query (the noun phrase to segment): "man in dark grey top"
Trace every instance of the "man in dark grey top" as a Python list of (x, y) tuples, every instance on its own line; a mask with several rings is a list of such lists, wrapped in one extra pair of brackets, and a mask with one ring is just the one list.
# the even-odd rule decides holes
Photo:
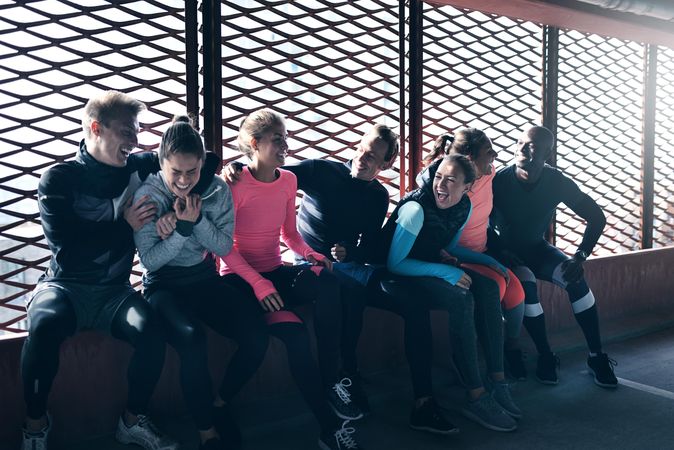
[[(567, 291), (576, 319), (584, 334), (590, 351), (587, 363), (594, 376), (595, 383), (605, 388), (615, 388), (618, 383), (613, 371), (614, 362), (602, 351), (597, 310), (593, 293), (587, 285), (583, 276), (583, 264), (600, 237), (605, 224), (604, 214), (595, 201), (579, 189), (575, 182), (556, 169), (546, 164), (546, 159), (550, 156), (554, 143), (554, 137), (548, 129), (543, 127), (532, 127), (523, 134), (518, 141), (514, 165), (501, 169), (496, 175), (493, 182), (494, 203), (492, 214), (492, 225), (498, 234), (491, 234), (490, 249), (496, 249), (521, 281), (525, 292), (525, 312), (524, 325), (535, 343), (539, 355), (536, 376), (539, 381), (546, 384), (557, 384), (558, 380), (556, 370), (560, 360), (551, 351), (546, 335), (544, 315), (536, 290), (536, 278), (554, 283)], [(559, 203), (564, 203), (587, 222), (583, 238), (574, 256), (570, 258), (546, 241), (544, 236)]]

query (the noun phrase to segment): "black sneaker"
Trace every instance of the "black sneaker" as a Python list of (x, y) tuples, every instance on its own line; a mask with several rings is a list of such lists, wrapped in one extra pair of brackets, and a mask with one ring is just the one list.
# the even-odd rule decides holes
[(616, 388), (618, 384), (618, 381), (614, 373), (614, 368), (618, 363), (614, 360), (610, 358), (604, 353), (600, 353), (596, 356), (589, 356), (587, 360), (587, 365), (594, 377), (594, 382), (599, 386), (606, 388)]
[(539, 354), (537, 365), (536, 374), (536, 380), (543, 384), (554, 385), (558, 384), (557, 370), (560, 366), (560, 361), (557, 355), (551, 352)]
[(371, 409), (369, 401), (366, 393), (364, 389), (364, 382), (361, 376), (357, 373), (358, 374), (346, 377), (351, 380), (351, 386), (347, 387), (349, 393), (352, 401), (360, 410), (362, 412), (363, 416), (367, 416), (371, 414)]
[(350, 393), (348, 389), (353, 385), (349, 378), (343, 378), (342, 380), (331, 387), (327, 393), (327, 399), (329, 404), (337, 416), (343, 419), (350, 420), (356, 420), (362, 418), (363, 414), (357, 405), (352, 401)]
[(227, 448), (234, 450), (240, 449), (242, 444), (242, 437), (240, 429), (230, 412), (228, 406), (224, 405), (219, 407), (213, 407), (212, 411), (214, 427), (223, 441), (227, 444)]
[(349, 422), (347, 419), (343, 424), (341, 428), (327, 432), (322, 433), (319, 439), (318, 443), (321, 450), (363, 450), (363, 449), (354, 438), (355, 428), (346, 426)]
[(504, 350), (504, 356), (505, 368), (510, 377), (516, 380), (523, 381), (527, 379), (527, 374), (522, 351), (519, 349), (512, 349), (510, 350)]
[(434, 399), (430, 398), (419, 407), (413, 409), (410, 415), (410, 421), (409, 425), (411, 429), (444, 435), (455, 434), (459, 432), (458, 428), (444, 417)]

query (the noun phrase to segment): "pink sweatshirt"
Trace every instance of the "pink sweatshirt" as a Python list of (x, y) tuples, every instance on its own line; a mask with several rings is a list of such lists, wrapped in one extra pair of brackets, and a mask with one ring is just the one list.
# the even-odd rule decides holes
[(276, 290), (272, 283), (259, 273), (272, 271), (282, 265), (280, 250), (280, 238), (294, 252), (304, 257), (313, 256), (319, 260), (325, 259), (322, 255), (312, 250), (303, 240), (296, 227), (295, 199), (297, 188), (296, 176), (291, 172), (281, 169), (279, 178), (269, 183), (261, 182), (255, 179), (245, 166), (238, 182), (230, 186), (235, 209), (235, 226), (232, 251), (222, 259), (220, 270), (221, 275), (235, 273), (250, 283), (259, 301)]
[(476, 252), (482, 253), (487, 250), (487, 230), (489, 218), (493, 204), (492, 182), (495, 175), (495, 171), (492, 164), (490, 175), (486, 175), (475, 181), (471, 189), (468, 194), (472, 204), (472, 213), (462, 232), (458, 242), (458, 245)]

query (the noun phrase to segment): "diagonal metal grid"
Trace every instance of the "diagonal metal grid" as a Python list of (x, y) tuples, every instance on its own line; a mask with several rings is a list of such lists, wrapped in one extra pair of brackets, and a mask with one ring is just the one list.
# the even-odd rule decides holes
[(672, 119), (674, 115), (674, 49), (659, 47), (658, 52), (658, 61), (656, 115), (655, 164), (654, 204), (653, 247), (674, 246), (674, 123)]
[[(3, 2), (0, 6), (0, 332), (20, 332), (25, 326), (24, 301), (49, 261), (49, 252), (40, 227), (36, 196), (39, 177), (49, 166), (73, 157), (82, 134), (80, 122), (82, 109), (88, 98), (101, 90), (114, 89), (126, 92), (145, 102), (150, 109), (141, 116), (140, 148), (151, 149), (158, 145), (159, 137), (173, 115), (185, 110), (184, 2), (175, 0), (161, 1), (118, 1), (113, 5), (106, 2), (40, 1)], [(138, 281), (137, 271), (132, 281)]]
[[(309, 158), (327, 158), (342, 161), (350, 160), (363, 133), (372, 124), (379, 122), (398, 130), (399, 104), (397, 14), (397, 1), (325, 1), (295, 2), (228, 0), (222, 3), (222, 23), (223, 159), (227, 161), (245, 158), (237, 151), (236, 138), (241, 120), (249, 113), (260, 108), (268, 107), (286, 116), (291, 156), (288, 163)], [(399, 195), (399, 169), (397, 165), (379, 178), (394, 197)]]
[(541, 51), (542, 27), (534, 23), (447, 6), (437, 7), (426, 5), (424, 13), (424, 41), (423, 68), (424, 72), (423, 113), (424, 152), (430, 151), (436, 138), (444, 133), (453, 132), (465, 127), (472, 127), (482, 129), (492, 141), (495, 150), (499, 152), (498, 162), (505, 165), (511, 159), (515, 141), (524, 127), (541, 122)]
[[(568, 30), (560, 31), (557, 166), (580, 185), (582, 190), (599, 203), (607, 218), (607, 225), (594, 253), (604, 255), (639, 249), (641, 240), (640, 230), (641, 200), (640, 186), (641, 172), (643, 65), (643, 44)], [(582, 239), (584, 222), (565, 206), (559, 210), (556, 219), (556, 245), (572, 255)]]

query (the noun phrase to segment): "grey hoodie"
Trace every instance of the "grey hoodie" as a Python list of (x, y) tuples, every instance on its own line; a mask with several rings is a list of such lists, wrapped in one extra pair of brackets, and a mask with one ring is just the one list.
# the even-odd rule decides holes
[(171, 192), (166, 184), (162, 172), (149, 176), (135, 193), (134, 202), (144, 195), (149, 195), (151, 201), (157, 205), (157, 214), (153, 220), (133, 234), (142, 265), (149, 274), (165, 266), (191, 267), (203, 262), (209, 252), (222, 257), (232, 249), (235, 218), (231, 191), (225, 182), (216, 176), (202, 195), (201, 217), (194, 225), (191, 236), (184, 236), (175, 231), (163, 241), (156, 232), (156, 223), (158, 218), (173, 210), (173, 206), (176, 196)]

